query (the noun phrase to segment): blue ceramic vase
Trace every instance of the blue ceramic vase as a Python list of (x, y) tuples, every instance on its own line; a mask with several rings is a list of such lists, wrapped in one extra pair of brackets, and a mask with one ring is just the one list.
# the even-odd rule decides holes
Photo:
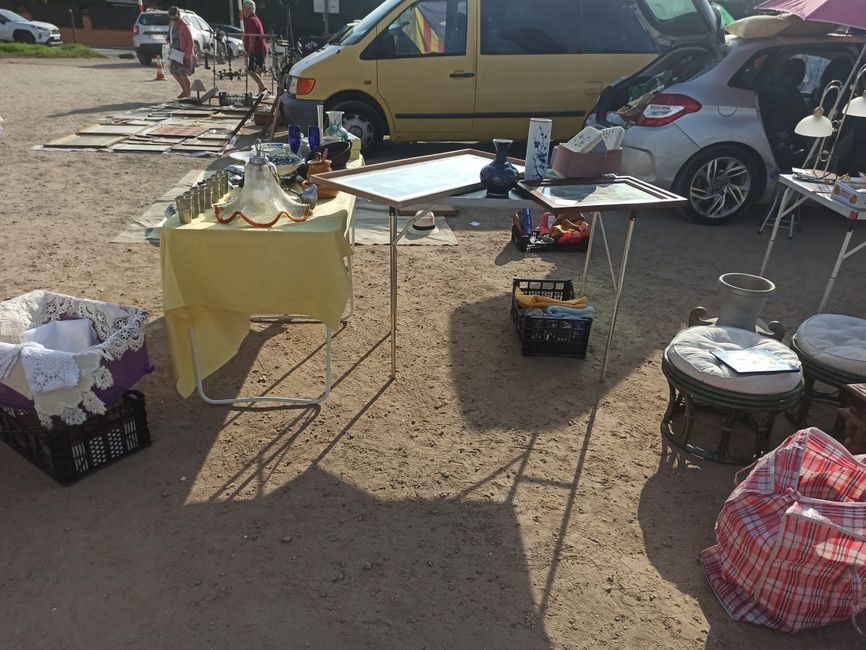
[(509, 191), (516, 187), (519, 177), (519, 172), (507, 159), (508, 153), (513, 141), (509, 139), (493, 139), (496, 152), (495, 160), (483, 167), (480, 173), (480, 180), (483, 186), (487, 191), (487, 196), (493, 198), (502, 198), (508, 196)]

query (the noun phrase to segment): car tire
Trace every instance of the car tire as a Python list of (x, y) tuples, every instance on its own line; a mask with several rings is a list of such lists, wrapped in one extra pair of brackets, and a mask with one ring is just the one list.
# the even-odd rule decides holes
[(18, 43), (26, 43), (31, 44), (35, 43), (35, 36), (31, 32), (23, 30), (18, 30), (13, 33), (13, 40)]
[(148, 67), (152, 66), (153, 60), (153, 56), (138, 52), (137, 54), (137, 58), (141, 65)]
[(689, 200), (684, 212), (695, 222), (705, 225), (719, 225), (730, 221), (750, 208), (758, 198), (766, 179), (762, 178), (760, 166), (749, 153), (735, 146), (721, 145), (708, 148), (693, 156), (681, 169), (674, 184), (674, 191)]
[(330, 110), (343, 111), (343, 124), (346, 129), (361, 139), (362, 145), (361, 149), (364, 154), (368, 154), (376, 150), (382, 143), (384, 136), (384, 125), (378, 111), (373, 106), (363, 101), (351, 100), (336, 103)]
[(202, 65), (203, 61), (202, 49), (197, 40), (194, 44), (194, 55), (193, 57), (194, 61), (194, 65), (197, 67)]

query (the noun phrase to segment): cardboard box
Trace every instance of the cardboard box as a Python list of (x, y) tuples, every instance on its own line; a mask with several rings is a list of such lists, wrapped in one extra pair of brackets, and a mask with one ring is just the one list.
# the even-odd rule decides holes
[(609, 151), (605, 154), (583, 153), (576, 153), (558, 144), (554, 150), (553, 159), (551, 163), (551, 168), (566, 178), (592, 178), (607, 174), (617, 174), (620, 170), (622, 158), (622, 148)]
[(834, 199), (844, 204), (854, 210), (861, 211), (866, 210), (866, 181), (851, 180), (847, 181), (841, 181), (837, 179), (832, 189), (832, 195)]

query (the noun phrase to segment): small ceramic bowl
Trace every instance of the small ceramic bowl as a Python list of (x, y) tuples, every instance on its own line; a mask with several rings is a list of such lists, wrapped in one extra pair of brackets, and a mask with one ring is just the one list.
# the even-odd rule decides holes
[(306, 157), (307, 162), (313, 160), (327, 149), (327, 157), (331, 162), (331, 168), (335, 170), (344, 168), (349, 161), (351, 154), (351, 142), (340, 142), (324, 144), (311, 151)]

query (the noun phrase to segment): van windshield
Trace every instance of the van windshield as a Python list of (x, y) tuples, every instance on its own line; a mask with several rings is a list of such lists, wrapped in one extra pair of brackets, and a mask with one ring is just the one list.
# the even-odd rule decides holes
[(342, 45), (351, 45), (359, 42), (376, 26), (383, 17), (390, 13), (393, 9), (405, 0), (386, 0), (358, 23), (347, 37), (339, 43)]

